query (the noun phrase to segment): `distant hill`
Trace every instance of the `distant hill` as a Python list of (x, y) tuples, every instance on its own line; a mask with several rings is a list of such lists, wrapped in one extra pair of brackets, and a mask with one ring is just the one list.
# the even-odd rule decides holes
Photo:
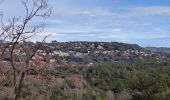
[(170, 48), (162, 47), (146, 47), (146, 50), (150, 50), (150, 51), (162, 53), (166, 53), (170, 54)]
[[(160, 53), (156, 50), (155, 49), (143, 48), (138, 45), (134, 44), (130, 44), (115, 42), (90, 42), (82, 41), (66, 42), (62, 42), (52, 41), (51, 43), (47, 43), (45, 44), (40, 48), (39, 49), (39, 57), (43, 57), (43, 55), (48, 55), (46, 54), (50, 55), (48, 56), (50, 60), (55, 62), (58, 63), (65, 61), (69, 62), (70, 64), (77, 65), (82, 64), (80, 65), (85, 65), (98, 62), (109, 61), (116, 61), (129, 62), (131, 63), (142, 59), (147, 61), (148, 59), (149, 58), (154, 57), (159, 58), (163, 61), (165, 59), (170, 59), (170, 53), (169, 51), (169, 55), (164, 53)], [(29, 45), (30, 47), (30, 51), (32, 50), (33, 52), (34, 48), (40, 43), (25, 42), (25, 43), (18, 44), (18, 48), (17, 46), (20, 55), (24, 55), (23, 49), (24, 45)], [(4, 58), (4, 60), (9, 61), (11, 60), (7, 54)], [(8, 43), (4, 43), (4, 47), (6, 47), (6, 45), (10, 45)], [(1, 49), (0, 50), (2, 50), (3, 46)], [(164, 50), (159, 50), (162, 51)]]

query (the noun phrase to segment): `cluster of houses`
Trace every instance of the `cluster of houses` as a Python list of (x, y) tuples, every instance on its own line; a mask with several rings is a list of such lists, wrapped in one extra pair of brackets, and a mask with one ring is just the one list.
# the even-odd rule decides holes
[[(154, 55), (155, 55), (155, 53), (141, 48), (129, 45), (120, 44), (116, 44), (112, 45), (109, 41), (109, 43), (97, 42), (90, 43), (86, 42), (75, 42), (71, 43), (71, 42), (64, 43), (60, 43), (56, 42), (58, 43), (48, 43), (43, 47), (37, 50), (37, 51), (33, 57), (32, 59), (38, 59), (42, 61), (44, 61), (44, 59), (48, 57), (48, 61), (49, 59), (50, 63), (54, 63), (59, 59), (64, 61), (73, 62), (79, 63), (79, 61), (83, 62), (83, 61), (87, 63), (85, 64), (91, 65), (96, 61), (108, 60), (111, 61), (116, 59), (119, 58), (119, 60), (125, 59), (126, 60), (132, 59), (132, 57), (135, 57), (141, 59), (146, 57), (150, 57)], [(23, 52), (22, 47), (21, 45), (20, 47), (20, 48), (14, 50), (14, 54), (22, 56), (26, 56), (27, 55), (26, 52)], [(43, 49), (45, 48), (50, 48), (48, 49)], [(100, 60), (95, 60), (98, 59)], [(20, 44), (22, 45), (24, 44)], [(33, 45), (35, 45), (34, 43)]]

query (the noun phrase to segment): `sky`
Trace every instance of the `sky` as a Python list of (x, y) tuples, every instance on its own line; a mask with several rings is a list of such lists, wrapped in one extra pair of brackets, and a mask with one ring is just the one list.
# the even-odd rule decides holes
[[(133, 44), (137, 44), (144, 47), (150, 46), (161, 47), (170, 47), (170, 0), (49, 0), (49, 3), (53, 10), (51, 17), (45, 20), (46, 24), (45, 34), (53, 34), (46, 40), (49, 41), (53, 40), (62, 41), (104, 41), (108, 42), (113, 41), (128, 43)], [(21, 5), (20, 0), (4, 0), (4, 2), (0, 5), (0, 9), (4, 10), (4, 14), (7, 18), (13, 16), (21, 16), (25, 14), (24, 7)], [(40, 40), (46, 35), (42, 34), (34, 37), (33, 40), (36, 41)], [(34, 24), (38, 23), (42, 21), (42, 19), (35, 19)]]

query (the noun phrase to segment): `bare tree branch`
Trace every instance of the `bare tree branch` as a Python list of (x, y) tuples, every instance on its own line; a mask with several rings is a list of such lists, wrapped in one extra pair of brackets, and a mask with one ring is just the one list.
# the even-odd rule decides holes
[[(10, 53), (10, 61), (13, 72), (13, 85), (15, 89), (15, 100), (18, 100), (19, 96), (22, 86), (23, 80), (27, 71), (29, 68), (29, 64), (32, 59), (32, 58), (40, 47), (42, 46), (40, 44), (33, 52), (32, 50), (31, 56), (27, 57), (26, 62), (25, 60), (26, 68), (25, 70), (21, 70), (21, 74), (20, 72), (18, 83), (17, 80), (18, 73), (16, 71), (17, 67), (15, 63), (16, 56), (15, 58), (14, 51), (18, 48), (16, 48), (19, 43), (31, 38), (35, 35), (42, 32), (44, 27), (44, 24), (40, 24), (32, 27), (30, 27), (30, 25), (35, 18), (38, 17), (49, 17), (51, 13), (51, 9), (48, 5), (48, 0), (22, 0), (22, 4), (26, 11), (25, 16), (21, 17), (14, 17), (10, 19), (9, 20), (9, 21), (4, 24), (3, 19), (3, 13), (1, 16), (1, 23), (0, 36), (0, 40), (1, 38), (5, 41), (6, 40), (10, 41), (9, 43), (4, 49), (1, 55), (3, 56), (5, 51), (8, 49)], [(42, 42), (43, 44), (48, 36), (45, 36)], [(31, 2), (32, 6), (31, 8), (30, 4)]]

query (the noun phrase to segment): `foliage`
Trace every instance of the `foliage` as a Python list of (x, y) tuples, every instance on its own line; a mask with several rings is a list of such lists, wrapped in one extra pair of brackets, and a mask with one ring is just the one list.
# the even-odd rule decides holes
[(65, 78), (66, 77), (68, 73), (67, 70), (63, 69), (59, 69), (55, 70), (52, 74), (53, 75), (59, 77)]
[(106, 100), (106, 96), (104, 92), (105, 91), (93, 89), (87, 89), (86, 93), (84, 94), (83, 95), (83, 100)]
[(131, 64), (120, 62), (100, 62), (91, 67), (88, 71), (88, 76), (87, 74), (86, 79), (92, 87), (98, 88), (104, 90), (111, 90), (115, 93), (120, 93), (123, 91), (128, 91), (129, 94), (133, 100), (162, 100), (163, 97), (166, 100), (170, 99), (168, 90), (170, 89), (169, 85), (170, 69), (170, 64), (167, 62), (156, 62), (154, 58), (148, 58), (147, 62), (142, 61), (138, 61)]

